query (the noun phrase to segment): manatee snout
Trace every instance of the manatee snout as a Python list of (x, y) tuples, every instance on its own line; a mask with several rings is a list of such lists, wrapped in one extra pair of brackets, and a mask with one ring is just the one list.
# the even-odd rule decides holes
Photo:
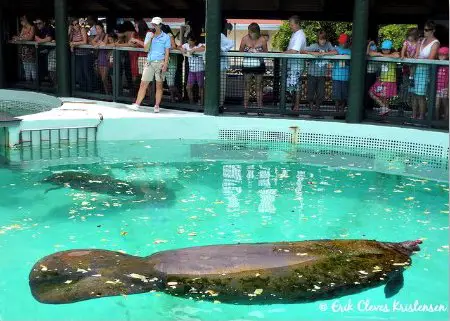
[(411, 253), (420, 251), (419, 243), (420, 244), (422, 244), (422, 240), (416, 240), (414, 241), (405, 241), (400, 243), (405, 249), (411, 252)]
[(420, 249), (419, 244), (423, 244), (422, 240), (408, 240), (410, 241), (396, 242), (392, 242), (388, 243), (390, 247), (395, 249), (400, 252), (409, 256), (413, 255), (415, 251), (416, 252), (420, 251)]

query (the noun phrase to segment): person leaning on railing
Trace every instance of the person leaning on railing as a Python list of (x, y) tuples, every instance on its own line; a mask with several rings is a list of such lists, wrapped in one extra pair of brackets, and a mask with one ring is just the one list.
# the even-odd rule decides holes
[[(404, 63), (402, 66), (402, 77), (401, 92), (400, 96), (404, 104), (408, 104), (411, 98), (410, 87), (414, 87), (414, 80), (413, 76), (415, 72), (415, 64), (410, 64)], [(419, 37), (419, 33), (417, 28), (412, 28), (408, 30), (405, 41), (403, 43), (401, 53), (400, 55), (402, 59), (408, 58), (409, 59), (414, 59), (416, 55)]]
[[(315, 59), (310, 62), (308, 67), (307, 86), (307, 97), (310, 109), (314, 111), (319, 111), (322, 102), (325, 96), (325, 90), (326, 74), (329, 62), (325, 59)], [(320, 30), (317, 35), (317, 41), (304, 49), (301, 53), (306, 54), (310, 54), (318, 57), (322, 57), (328, 55), (334, 55), (338, 53), (328, 40), (325, 31)]]
[[(36, 80), (37, 78), (35, 50), (34, 48), (28, 45), (23, 45), (18, 47), (19, 54), (21, 59), (25, 75), (25, 80), (28, 81)], [(22, 27), (19, 36), (13, 37), (13, 41), (33, 41), (35, 36), (35, 28), (28, 20), (27, 16), (20, 16), (20, 23)]]
[[(220, 62), (220, 95), (219, 108), (219, 112), (223, 112), (224, 108), (224, 103), (226, 94), (227, 78), (227, 69), (229, 68), (229, 64), (228, 57), (222, 55)], [(221, 53), (227, 52), (234, 48), (234, 42), (227, 38), (228, 33), (232, 30), (232, 25), (225, 20), (223, 20), (222, 25), (222, 33), (220, 34), (221, 38), (220, 41)]]
[[(349, 60), (339, 60), (333, 62), (332, 73), (332, 98), (335, 102), (336, 112), (343, 112), (346, 106), (348, 97), (349, 78), (350, 68), (350, 64)], [(338, 45), (336, 49), (338, 55), (351, 55), (351, 50), (349, 47), (349, 36), (343, 33), (339, 36), (338, 41)]]
[[(139, 80), (139, 76), (142, 75), (142, 71), (143, 71), (147, 55), (145, 52), (135, 51), (130, 51), (129, 55), (133, 84), (137, 84)], [(136, 23), (136, 32), (132, 34), (130, 40), (129, 38), (128, 43), (131, 47), (140, 48), (144, 48), (144, 43), (145, 37), (149, 29), (146, 22), (142, 19)]]
[[(386, 116), (390, 112), (389, 105), (390, 99), (397, 96), (397, 77), (396, 71), (397, 65), (393, 62), (382, 62), (380, 75), (376, 82), (374, 83), (369, 92), (371, 98), (380, 106), (379, 115)], [(393, 50), (393, 42), (387, 39), (382, 42), (381, 47), (381, 52), (370, 52), (370, 56), (379, 57), (399, 58), (400, 57), (399, 53)]]
[[(439, 66), (437, 72), (436, 95), (436, 119), (440, 120), (442, 110), (443, 108), (443, 117), (447, 122), (449, 119), (449, 66)], [(449, 47), (441, 47), (438, 51), (438, 56), (439, 60), (444, 61), (449, 61)]]
[[(39, 76), (42, 80), (48, 72), (48, 74), (54, 84), (54, 70), (56, 66), (50, 66), (49, 61), (50, 53), (54, 53), (55, 49), (51, 47), (47, 47), (38, 51), (39, 67)], [(42, 19), (39, 18), (34, 21), (34, 23), (36, 26), (36, 30), (35, 41), (39, 44), (51, 42), (55, 39), (55, 31), (53, 27), (46, 24)]]
[[(298, 111), (299, 109), (301, 86), (301, 79), (304, 68), (304, 63), (303, 59), (288, 59), (287, 64), (287, 90), (295, 94), (295, 100), (293, 106), (293, 111)], [(300, 27), (300, 18), (297, 16), (293, 16), (289, 19), (289, 23), (292, 33), (289, 44), (287, 50), (283, 53), (290, 54), (298, 54), (306, 48), (306, 37), (304, 31)]]
[(199, 100), (198, 105), (203, 106), (204, 81), (205, 73), (204, 63), (203, 56), (197, 55), (192, 55), (198, 53), (203, 53), (205, 50), (205, 44), (199, 43), (198, 38), (200, 38), (191, 32), (188, 38), (188, 42), (184, 44), (180, 47), (181, 52), (188, 58), (189, 71), (188, 78), (187, 87), (186, 87), (190, 103), (190, 104), (194, 104), (193, 90), (193, 86), (197, 84), (199, 91)]
[[(135, 90), (135, 84), (133, 81), (132, 68), (132, 64), (131, 60), (133, 56), (130, 51), (121, 51), (120, 54), (120, 74), (122, 79), (122, 74), (124, 74), (127, 82), (128, 90), (132, 92), (134, 96)], [(131, 21), (125, 21), (120, 25), (118, 27), (118, 31), (117, 33), (119, 40), (116, 44), (117, 47), (127, 47), (134, 46), (129, 42), (136, 36), (136, 31), (135, 27)], [(123, 86), (118, 87), (121, 95), (123, 92)]]
[[(413, 97), (412, 108), (412, 118), (424, 119), (427, 108), (426, 99), (428, 88), (428, 84), (430, 80), (429, 74), (430, 66), (426, 64), (418, 64), (415, 69), (414, 76), (414, 86), (412, 91), (416, 95)], [(420, 59), (428, 59), (432, 60), (436, 59), (440, 45), (439, 40), (434, 36), (435, 28), (435, 24), (432, 20), (425, 23), (424, 32), (424, 37), (418, 44), (415, 58)], [(417, 112), (419, 109), (419, 115), (417, 118)]]
[[(255, 87), (257, 104), (259, 108), (263, 108), (263, 92), (262, 85), (263, 79), (266, 69), (265, 63), (263, 58), (259, 58), (243, 57), (242, 73), (244, 74), (244, 108), (247, 109), (249, 100), (251, 79), (255, 77), (256, 89)], [(260, 26), (256, 23), (251, 23), (248, 27), (248, 34), (242, 39), (239, 51), (249, 53), (267, 53), (268, 51), (266, 39), (261, 35)], [(243, 114), (247, 114), (246, 110)]]
[[(102, 82), (105, 95), (110, 93), (109, 78), (109, 67), (110, 55), (109, 57), (110, 50), (102, 49), (98, 49), (97, 61), (98, 73)], [(95, 31), (95, 35), (91, 42), (94, 47), (104, 46), (108, 46), (108, 36), (105, 32), (103, 25), (97, 23), (94, 27)]]
[(80, 48), (76, 49), (77, 46), (84, 45), (88, 45), (88, 39), (87, 32), (85, 28), (81, 26), (78, 19), (74, 18), (71, 22), (69, 34), (70, 47), (75, 56), (75, 76), (81, 90), (88, 92), (92, 90), (92, 83), (89, 71), (92, 66), (89, 65), (89, 50)]
[(148, 52), (147, 62), (144, 69), (138, 94), (135, 103), (128, 107), (133, 110), (138, 110), (146, 94), (149, 83), (156, 79), (156, 88), (154, 112), (157, 113), (160, 111), (160, 104), (162, 99), (163, 89), (163, 83), (165, 79), (165, 74), (167, 70), (171, 44), (169, 36), (161, 30), (162, 19), (159, 17), (154, 17), (151, 22), (152, 26), (151, 32), (147, 33), (144, 43), (144, 51)]

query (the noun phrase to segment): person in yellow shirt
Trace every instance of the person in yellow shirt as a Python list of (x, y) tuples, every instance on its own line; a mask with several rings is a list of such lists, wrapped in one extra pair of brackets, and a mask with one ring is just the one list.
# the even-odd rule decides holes
[[(391, 110), (389, 108), (389, 99), (393, 97), (397, 96), (396, 69), (396, 63), (390, 62), (381, 62), (381, 69), (379, 77), (369, 90), (369, 95), (380, 107), (379, 115), (384, 116), (388, 114)], [(399, 52), (393, 51), (392, 46), (393, 44), (391, 40), (384, 40), (381, 45), (381, 52), (372, 51), (368, 54), (371, 56), (381, 57), (400, 58)]]

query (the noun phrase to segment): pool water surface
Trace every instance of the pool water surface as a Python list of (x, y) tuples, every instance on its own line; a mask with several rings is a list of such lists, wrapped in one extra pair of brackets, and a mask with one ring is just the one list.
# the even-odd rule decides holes
[[(437, 180), (404, 176), (367, 170), (307, 164), (298, 161), (274, 159), (255, 149), (240, 147), (241, 156), (230, 159), (176, 157), (172, 160), (161, 160), (161, 155), (187, 145), (192, 150), (197, 148), (193, 142), (161, 143), (146, 141), (133, 144), (132, 148), (142, 152), (126, 158), (128, 142), (109, 143), (117, 153), (100, 155), (96, 161), (84, 164), (79, 158), (76, 163), (25, 169), (6, 166), (0, 169), (0, 320), (295, 320), (393, 319), (406, 320), (448, 320), (448, 310), (439, 312), (400, 311), (402, 306), (418, 304), (447, 307), (449, 296), (448, 184)], [(403, 289), (394, 298), (386, 299), (382, 287), (338, 299), (305, 304), (242, 306), (201, 302), (173, 297), (162, 293), (151, 293), (104, 298), (63, 305), (48, 305), (37, 302), (30, 293), (28, 275), (34, 263), (42, 257), (61, 250), (92, 248), (120, 251), (133, 255), (144, 256), (164, 250), (203, 245), (287, 241), (334, 239), (375, 239), (381, 241), (400, 241), (422, 239), (421, 251), (414, 255), (412, 266), (406, 270)], [(49, 175), (74, 171), (114, 177), (119, 180), (141, 184), (143, 180), (151, 183), (146, 188), (159, 187), (160, 192), (148, 199), (138, 199), (131, 196), (108, 195), (65, 187), (49, 190), (56, 186), (42, 181)]]

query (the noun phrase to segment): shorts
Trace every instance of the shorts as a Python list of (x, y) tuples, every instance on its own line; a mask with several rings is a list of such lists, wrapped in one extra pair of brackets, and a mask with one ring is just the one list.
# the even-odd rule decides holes
[(369, 91), (374, 95), (377, 97), (382, 98), (391, 98), (395, 96), (397, 96), (397, 84), (394, 82), (382, 82), (378, 79), (372, 86)]
[(294, 59), (290, 58), (292, 59), (288, 59), (287, 66), (287, 71), (286, 86), (288, 91), (292, 92), (296, 91), (300, 89), (301, 82), (301, 78), (304, 70), (304, 64), (303, 60), (299, 59)]
[(312, 101), (316, 98), (318, 100), (323, 100), (325, 96), (325, 77), (323, 76), (315, 77), (317, 76), (308, 76), (307, 79), (307, 97), (308, 101)]
[(151, 82), (154, 78), (158, 82), (163, 82), (165, 79), (165, 72), (162, 72), (163, 63), (165, 62), (161, 61), (150, 61), (152, 62), (147, 61), (144, 66), (144, 69), (142, 75), (141, 81)]
[(442, 89), (438, 89), (436, 93), (436, 98), (448, 98), (449, 96), (449, 90), (448, 88), (444, 88)]
[(417, 65), (417, 66), (414, 73), (414, 87), (412, 88), (412, 92), (417, 95), (421, 96), (425, 96), (427, 93), (427, 86), (429, 79), (429, 67), (426, 65)]
[(204, 86), (204, 71), (201, 71), (197, 72), (189, 72), (188, 79), (188, 85), (191, 86), (197, 83), (200, 88), (203, 88)]
[(332, 85), (332, 99), (335, 100), (347, 100), (348, 98), (348, 94), (349, 82), (347, 81), (333, 80)]

